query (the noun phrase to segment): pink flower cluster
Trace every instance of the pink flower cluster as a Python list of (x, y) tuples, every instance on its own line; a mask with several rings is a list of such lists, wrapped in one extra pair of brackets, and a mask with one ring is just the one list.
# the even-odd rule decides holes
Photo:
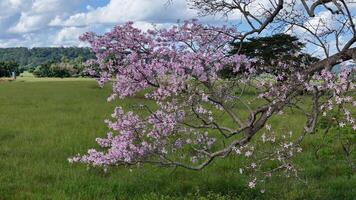
[[(148, 107), (149, 116), (139, 116), (131, 112), (125, 113), (122, 108), (116, 108), (113, 115), (114, 121), (107, 120), (108, 127), (111, 131), (106, 138), (98, 138), (97, 143), (105, 150), (100, 152), (92, 149), (85, 155), (70, 158), (70, 162), (80, 162), (95, 166), (104, 166), (135, 163), (150, 159), (164, 159), (168, 153), (182, 149), (187, 145), (197, 148), (201, 148), (205, 151), (211, 148), (216, 140), (210, 137), (208, 133), (197, 128), (185, 126), (187, 107), (191, 106), (196, 114), (209, 123), (213, 120), (212, 113), (203, 108), (202, 101), (208, 101), (208, 97), (200, 87), (191, 82), (192, 78), (196, 80), (202, 85), (218, 80), (218, 73), (225, 65), (237, 66), (246, 61), (244, 56), (236, 55), (228, 56), (230, 42), (233, 38), (229, 35), (236, 34), (235, 30), (225, 27), (214, 27), (202, 25), (193, 20), (167, 29), (142, 31), (134, 27), (132, 21), (121, 26), (117, 26), (111, 31), (101, 36), (91, 33), (84, 34), (80, 39), (90, 43), (98, 59), (89, 61), (89, 64), (99, 66), (99, 71), (88, 70), (92, 74), (99, 76), (98, 83), (102, 85), (108, 82), (113, 82), (113, 91), (108, 100), (112, 100), (117, 97), (122, 98), (132, 96), (145, 89), (150, 88), (143, 96), (147, 99), (154, 100), (159, 108), (151, 111)], [(202, 158), (205, 154), (197, 154), (190, 158)], [(142, 105), (142, 109), (146, 109), (146, 106)]]
[(181, 90), (186, 86), (186, 82), (190, 77), (194, 77), (202, 81), (208, 81), (208, 79), (217, 79), (217, 72), (222, 69), (225, 65), (230, 64), (238, 66), (243, 62), (244, 57), (239, 55), (227, 56), (229, 43), (232, 39), (230, 35), (234, 35), (236, 30), (225, 27), (212, 27), (199, 24), (194, 20), (188, 21), (179, 26), (174, 26), (170, 29), (152, 30), (145, 32), (133, 27), (132, 22), (116, 27), (111, 31), (100, 37), (94, 33), (87, 33), (82, 36), (81, 40), (89, 42), (93, 50), (97, 57), (96, 61), (91, 61), (91, 63), (96, 62), (100, 69), (98, 75), (100, 76), (99, 83), (103, 84), (109, 81), (114, 81), (113, 94), (122, 98), (127, 96), (131, 96), (144, 89), (151, 86), (157, 87), (154, 93), (154, 97), (164, 97)]

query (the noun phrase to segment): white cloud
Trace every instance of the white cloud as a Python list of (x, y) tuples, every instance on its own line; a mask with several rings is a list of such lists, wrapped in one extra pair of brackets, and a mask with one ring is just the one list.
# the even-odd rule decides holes
[(34, 31), (40, 29), (43, 25), (44, 27), (45, 19), (40, 15), (29, 15), (25, 13), (21, 13), (21, 16), (19, 22), (14, 26), (9, 28), (8, 31), (14, 33), (24, 33)]
[(112, 0), (105, 6), (94, 9), (90, 8), (88, 12), (84, 13), (84, 12), (75, 14), (71, 16), (65, 20), (60, 20), (56, 19), (51, 21), (49, 25), (56, 26), (85, 26), (95, 24), (109, 24), (122, 23), (128, 21), (144, 21), (150, 23), (174, 22), (178, 19), (189, 19), (197, 16), (195, 11), (189, 9), (187, 5), (185, 0), (178, 0), (174, 1), (172, 5), (167, 5), (161, 0)]
[(75, 14), (79, 10), (78, 7), (86, 1), (84, 0), (0, 0), (0, 37), (1, 47), (24, 46), (51, 46), (54, 44), (55, 36), (62, 28), (54, 28), (48, 25), (49, 22), (55, 19), (60, 19), (68, 17)]
[(20, 0), (1, 0), (0, 3), (0, 20), (3, 19), (7, 18), (15, 14), (20, 11), (29, 4), (27, 3), (29, 2), (23, 2)]
[[(72, 10), (79, 4), (81, 0), (34, 0), (31, 4), (21, 11), (21, 16), (16, 24), (8, 29), (9, 32), (16, 33), (24, 33), (31, 32), (45, 28), (52, 19), (56, 17), (64, 16), (68, 12)], [(15, 4), (21, 0), (11, 0), (16, 1)]]
[(310, 29), (315, 31), (316, 33), (320, 34), (327, 31), (331, 29), (335, 29), (337, 27), (333, 27), (334, 24), (332, 23), (334, 22), (332, 13), (328, 11), (324, 11), (317, 13), (317, 14), (314, 18), (310, 18), (305, 24), (306, 27)]
[(25, 33), (15, 38), (11, 38), (1, 39), (0, 37), (0, 48), (13, 47), (31, 47), (29, 48), (36, 47), (40, 47), (51, 46), (53, 38), (51, 35), (54, 32), (49, 32), (45, 33), (36, 34), (32, 33)]
[(65, 27), (57, 33), (53, 42), (54, 45), (57, 46), (76, 46), (76, 45), (80, 46), (84, 46), (87, 44), (78, 41), (79, 36), (83, 34), (84, 32), (88, 31), (88, 28), (69, 27)]

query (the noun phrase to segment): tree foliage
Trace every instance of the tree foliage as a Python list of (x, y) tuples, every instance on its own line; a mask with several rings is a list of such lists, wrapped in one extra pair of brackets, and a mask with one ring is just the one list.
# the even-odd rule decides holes
[(67, 77), (74, 77), (85, 76), (86, 74), (84, 71), (84, 67), (82, 63), (83, 62), (81, 57), (79, 57), (72, 61), (65, 57), (62, 57), (62, 61), (60, 63), (56, 63), (49, 61), (38, 66), (34, 69), (33, 74), (37, 77), (58, 77), (62, 78)]
[[(354, 98), (355, 84), (352, 78), (355, 68), (343, 68), (339, 74), (332, 73), (332, 68), (356, 57), (356, 30), (348, 4), (342, 0), (308, 2), (304, 1), (269, 1), (269, 7), (259, 1), (249, 0), (226, 1), (222, 0), (190, 0), (191, 5), (205, 14), (239, 12), (251, 30), (239, 33), (235, 28), (203, 25), (194, 20), (163, 29), (143, 31), (135, 28), (131, 22), (117, 27), (105, 34), (86, 33), (81, 39), (89, 43), (97, 58), (88, 62), (88, 66), (96, 66), (90, 73), (99, 75), (98, 84), (112, 83), (112, 94), (108, 100), (140, 95), (147, 100), (129, 110), (119, 107), (115, 109), (111, 120), (105, 120), (110, 130), (105, 137), (96, 139), (101, 149), (90, 149), (85, 155), (78, 155), (68, 160), (72, 163), (79, 162), (90, 166), (107, 168), (111, 166), (123, 165), (128, 167), (146, 163), (169, 167), (182, 167), (193, 170), (202, 170), (218, 158), (224, 158), (230, 155), (240, 156), (243, 163), (237, 163), (240, 173), (248, 172), (251, 176), (248, 186), (253, 189), (277, 172), (288, 176), (298, 176), (298, 171), (292, 159), (295, 155), (302, 152), (300, 144), (307, 135), (315, 132), (321, 116), (333, 117), (333, 112), (338, 112), (338, 120), (334, 121), (336, 126), (355, 131), (356, 125), (352, 108), (356, 106)], [(257, 49), (246, 48), (245, 54), (231, 54), (231, 42), (238, 40), (242, 45), (250, 46), (244, 40), (254, 34), (259, 34), (267, 28), (274, 28), (279, 31), (292, 30), (296, 28), (311, 37), (307, 41), (324, 51), (325, 57), (318, 61), (302, 62), (307, 66), (299, 68), (293, 50), (302, 47), (297, 42), (291, 50), (281, 45), (288, 53), (277, 55), (283, 58), (290, 73), (263, 67), (262, 71), (274, 74), (269, 79), (261, 76), (261, 64), (273, 65), (273, 62)], [(305, 115), (305, 123), (302, 129), (295, 133), (291, 130), (278, 130), (269, 123), (273, 117), (283, 116), (287, 109), (296, 109)], [(318, 20), (318, 24), (304, 23), (317, 14), (321, 10), (332, 15), (331, 23)], [(223, 81), (218, 74), (228, 65), (237, 76)], [(331, 36), (335, 37), (335, 52), (330, 51), (329, 45)], [(256, 62), (247, 54), (253, 54), (258, 57)], [(254, 12), (249, 11), (256, 6), (261, 6)], [(295, 141), (292, 134), (299, 134)], [(340, 39), (347, 42), (340, 45)]]
[(5, 62), (0, 62), (0, 77), (11, 77), (13, 72), (15, 72), (16, 75), (19, 75), (21, 71), (21, 69), (19, 67), (18, 63), (17, 63), (13, 61), (9, 61)]
[[(105, 138), (96, 138), (101, 150), (91, 149), (84, 155), (79, 155), (69, 159), (70, 162), (80, 162), (88, 165), (104, 167), (123, 165), (128, 166), (144, 163), (148, 163), (171, 167), (182, 167), (194, 170), (200, 170), (207, 166), (217, 157), (225, 157), (233, 153), (244, 156), (249, 164), (241, 171), (249, 171), (253, 176), (248, 186), (252, 188), (261, 180), (256, 178), (258, 173), (262, 176), (281, 171), (289, 176), (298, 174), (292, 160), (293, 156), (302, 151), (298, 141), (291, 141), (292, 132), (287, 132), (276, 135), (268, 120), (275, 115), (283, 115), (285, 107), (300, 106), (305, 94), (309, 94), (316, 103), (309, 111), (327, 113), (335, 107), (342, 107), (344, 112), (342, 123), (356, 130), (355, 122), (346, 104), (356, 104), (348, 92), (356, 87), (349, 79), (352, 70), (346, 68), (337, 76), (322, 66), (316, 65), (292, 74), (283, 82), (261, 78), (256, 68), (245, 55), (231, 54), (230, 43), (237, 31), (231, 28), (202, 25), (194, 21), (188, 21), (168, 29), (152, 30), (145, 32), (133, 27), (132, 23), (118, 26), (104, 35), (97, 35), (93, 33), (86, 33), (81, 39), (90, 43), (98, 58), (86, 64), (96, 67), (91, 73), (98, 73), (100, 86), (111, 81), (113, 86), (112, 94), (108, 100), (133, 96), (140, 94), (150, 103), (143, 101), (129, 112), (118, 106), (112, 115), (113, 119), (105, 120), (110, 130)], [(227, 80), (220, 79), (218, 75), (225, 66), (232, 66), (237, 76)], [(302, 134), (313, 132), (316, 121), (312, 114), (306, 111), (308, 118)], [(251, 139), (264, 129), (259, 145), (250, 144)], [(266, 160), (273, 163), (267, 171), (260, 171)], [(245, 93), (256, 94), (253, 98), (248, 100), (243, 97)], [(259, 149), (268, 144), (270, 151), (266, 152)], [(241, 107), (250, 112), (246, 117), (241, 111)], [(227, 117), (230, 123), (223, 123), (221, 116)], [(241, 66), (245, 66), (248, 70), (242, 70)], [(257, 160), (250, 162), (250, 157)], [(256, 152), (264, 152), (263, 156)]]
[[(231, 53), (234, 54), (241, 54), (246, 56), (251, 59), (252, 64), (256, 66), (257, 74), (267, 73), (275, 75), (282, 74), (281, 79), (285, 78), (292, 73), (300, 71), (304, 69), (312, 63), (318, 61), (319, 59), (308, 54), (303, 52), (303, 48), (305, 47), (305, 44), (299, 41), (298, 37), (285, 34), (281, 33), (270, 36), (249, 38), (247, 41), (240, 42), (236, 42), (232, 43), (233, 47)], [(231, 68), (227, 67), (222, 72), (223, 77), (228, 77), (235, 76)], [(246, 71), (249, 69), (245, 68), (240, 70), (240, 72)]]

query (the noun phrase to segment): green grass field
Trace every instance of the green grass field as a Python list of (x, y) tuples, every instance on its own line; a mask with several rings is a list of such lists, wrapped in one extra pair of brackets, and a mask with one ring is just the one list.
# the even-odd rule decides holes
[[(111, 169), (106, 173), (99, 169), (89, 169), (82, 165), (71, 165), (67, 162), (67, 158), (80, 152), (84, 153), (88, 148), (96, 147), (95, 138), (106, 134), (106, 127), (103, 121), (109, 117), (116, 105), (127, 107), (141, 101), (138, 97), (127, 100), (107, 103), (106, 98), (110, 93), (110, 87), (99, 88), (93, 79), (38, 79), (28, 76), (23, 76), (16, 81), (8, 82), (0, 82), (0, 199), (182, 199), (295, 199), (356, 199), (356, 176), (349, 168), (338, 146), (323, 156), (315, 156), (315, 149), (321, 140), (320, 134), (309, 136), (303, 144), (304, 153), (296, 158), (302, 170), (300, 175), (308, 184), (292, 179), (276, 178), (266, 186), (266, 193), (261, 195), (259, 188), (253, 189), (248, 189), (244, 177), (238, 173), (238, 160), (231, 158), (215, 162), (207, 168), (199, 172), (190, 171), (183, 169), (164, 169), (152, 166), (144, 166), (130, 171), (124, 168)], [(287, 116), (294, 130), (301, 126), (302, 117), (295, 113)], [(283, 127), (288, 125), (274, 118), (273, 124)]]

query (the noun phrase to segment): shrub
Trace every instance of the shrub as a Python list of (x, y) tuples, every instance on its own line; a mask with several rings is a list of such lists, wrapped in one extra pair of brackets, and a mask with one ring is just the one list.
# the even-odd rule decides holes
[(59, 63), (54, 63), (48, 62), (37, 67), (33, 70), (33, 74), (37, 77), (61, 77), (59, 78), (78, 76), (82, 76), (82, 74), (83, 68), (81, 64), (74, 64), (67, 61)]

